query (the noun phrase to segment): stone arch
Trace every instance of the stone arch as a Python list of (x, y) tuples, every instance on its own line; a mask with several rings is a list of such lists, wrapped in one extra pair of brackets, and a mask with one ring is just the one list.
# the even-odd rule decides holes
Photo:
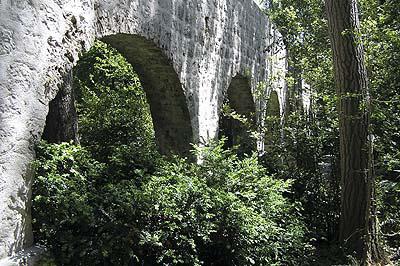
[(189, 156), (192, 142), (193, 142), (193, 135), (188, 107), (182, 86), (178, 76), (173, 67), (171, 62), (153, 42), (137, 35), (127, 34), (116, 34), (103, 37), (102, 40), (118, 50), (127, 60), (138, 74), (141, 81), (142, 85), (145, 90), (150, 107), (156, 136), (156, 141), (162, 154), (177, 154)]
[(266, 111), (266, 116), (280, 117), (280, 105), (278, 93), (275, 91), (271, 91), (269, 98), (267, 102)]
[(228, 113), (233, 112), (241, 117), (239, 120), (232, 117), (232, 115), (224, 113), (227, 110), (222, 110), (219, 119), (219, 135), (227, 138), (226, 146), (228, 147), (239, 146), (239, 153), (249, 153), (255, 150), (256, 146), (256, 142), (251, 136), (249, 130), (255, 129), (256, 121), (256, 110), (249, 80), (245, 77), (239, 74), (232, 79), (225, 96), (223, 109), (227, 109)]
[(266, 105), (264, 121), (263, 126), (264, 127), (263, 134), (264, 132), (263, 141), (264, 147), (263, 151), (266, 156), (271, 152), (273, 152), (275, 148), (281, 140), (281, 136), (282, 132), (281, 125), (282, 119), (281, 121), (280, 103), (278, 93), (274, 90), (272, 90), (269, 95)]
[[(176, 154), (186, 156), (190, 155), (191, 144), (193, 140), (190, 118), (185, 96), (178, 77), (170, 62), (156, 45), (145, 38), (136, 35), (122, 34), (117, 34), (104, 37), (102, 40), (119, 51), (133, 67), (138, 74), (147, 97), (148, 102), (150, 106), (156, 137), (156, 141), (160, 152), (165, 155)], [(59, 91), (55, 98), (49, 103), (49, 111), (43, 136), (47, 140), (54, 142), (70, 140), (76, 140), (76, 130), (77, 126), (75, 110), (73, 102), (74, 98), (71, 87), (71, 78), (67, 76), (66, 83)]]

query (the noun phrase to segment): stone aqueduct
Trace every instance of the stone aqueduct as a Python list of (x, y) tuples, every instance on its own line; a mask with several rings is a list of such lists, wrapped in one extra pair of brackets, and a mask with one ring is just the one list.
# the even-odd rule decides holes
[[(128, 60), (139, 74), (150, 104), (158, 143), (161, 150), (185, 153), (191, 143), (200, 143), (216, 137), (218, 130), (219, 110), (230, 85), (234, 87), (231, 91), (238, 91), (236, 103), (254, 103), (260, 118), (265, 102), (256, 99), (256, 92), (269, 93), (273, 88), (282, 99), (285, 93), (283, 80), (275, 78), (285, 70), (285, 51), (280, 49), (278, 34), (253, 0), (23, 0), (0, 0), (0, 259), (11, 255), (32, 244), (33, 237), (31, 232), (30, 205), (32, 174), (30, 164), (34, 157), (34, 145), (41, 138), (52, 101), (58, 97), (71, 98), (71, 72), (80, 54), (90, 48), (95, 39), (101, 39), (119, 50)], [(245, 99), (247, 95), (253, 95), (253, 99)], [(69, 109), (65, 105), (59, 108)]]

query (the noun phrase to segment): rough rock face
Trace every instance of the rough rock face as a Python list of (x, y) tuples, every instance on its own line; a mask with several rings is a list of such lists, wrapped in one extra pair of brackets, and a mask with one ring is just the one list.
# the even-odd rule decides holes
[[(218, 131), (219, 108), (232, 78), (238, 74), (250, 80), (249, 88), (254, 94), (259, 84), (269, 84), (260, 90), (267, 95), (274, 86), (281, 98), (285, 96), (282, 81), (273, 81), (285, 67), (284, 51), (279, 51), (278, 36), (257, 5), (251, 0), (137, 0), (0, 0), (0, 258), (12, 255), (32, 243), (30, 214), (31, 176), (30, 163), (34, 157), (34, 143), (41, 137), (46, 121), (50, 102), (66, 85), (67, 78), (79, 58), (79, 54), (89, 49), (95, 39), (102, 39), (122, 52), (133, 65), (141, 77), (149, 99), (159, 145), (167, 151), (172, 150), (184, 153), (189, 142), (200, 143), (215, 137)], [(256, 110), (263, 110), (263, 102), (255, 98)]]
[(42, 258), (46, 255), (44, 247), (38, 246), (33, 246), (20, 251), (13, 255), (2, 259), (0, 259), (0, 266), (32, 266), (38, 264)]

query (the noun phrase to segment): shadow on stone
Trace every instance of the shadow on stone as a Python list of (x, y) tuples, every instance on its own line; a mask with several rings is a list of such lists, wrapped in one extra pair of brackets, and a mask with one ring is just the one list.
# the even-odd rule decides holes
[(227, 110), (223, 110), (220, 116), (219, 127), (219, 135), (227, 137), (226, 146), (227, 148), (231, 148), (238, 145), (238, 154), (250, 153), (255, 150), (256, 146), (255, 140), (252, 138), (250, 130), (254, 130), (256, 123), (255, 106), (248, 79), (240, 75), (236, 75), (232, 80), (226, 94), (223, 109), (229, 109)]
[(102, 40), (118, 50), (132, 65), (134, 69), (138, 74), (142, 85), (146, 93), (151, 112), (158, 146), (161, 153), (166, 155), (175, 154), (186, 156), (190, 156), (191, 144), (193, 140), (191, 122), (186, 100), (182, 86), (176, 73), (171, 63), (158, 47), (156, 47), (154, 43), (139, 36), (124, 34), (118, 34), (102, 38)]

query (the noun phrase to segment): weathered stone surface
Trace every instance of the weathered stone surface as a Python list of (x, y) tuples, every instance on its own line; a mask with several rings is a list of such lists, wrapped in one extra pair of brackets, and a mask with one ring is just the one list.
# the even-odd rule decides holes
[[(284, 54), (276, 44), (279, 36), (274, 32), (270, 23), (252, 0), (77, 0), (0, 0), (0, 258), (11, 255), (32, 243), (29, 212), (31, 180), (30, 163), (34, 157), (34, 144), (40, 137), (43, 131), (50, 102), (57, 94), (82, 52), (88, 50), (95, 39), (103, 39), (122, 51), (132, 63), (142, 65), (141, 79), (147, 84), (149, 97), (159, 104), (164, 113), (159, 113), (155, 103), (152, 108), (153, 118), (164, 122), (168, 127), (160, 125), (159, 140), (169, 143), (181, 135), (182, 145), (178, 149), (185, 149), (189, 139), (195, 143), (204, 142), (217, 135), (219, 109), (232, 78), (238, 74), (248, 77), (253, 93), (261, 81), (268, 85), (263, 90), (269, 93), (271, 86), (284, 96), (284, 83), (272, 80), (285, 68)], [(135, 47), (137, 40), (146, 40), (152, 44), (167, 60), (160, 69), (152, 67), (150, 61), (146, 65)], [(255, 98), (256, 110), (263, 110), (263, 103)], [(189, 117), (191, 129), (185, 126)], [(143, 51), (152, 52), (148, 46)], [(182, 99), (186, 105), (184, 109)]]
[(41, 259), (45, 253), (45, 251), (44, 247), (36, 246), (34, 246), (27, 249), (22, 250), (18, 252), (14, 255), (6, 258), (0, 259), (0, 266), (32, 266), (37, 264)]

